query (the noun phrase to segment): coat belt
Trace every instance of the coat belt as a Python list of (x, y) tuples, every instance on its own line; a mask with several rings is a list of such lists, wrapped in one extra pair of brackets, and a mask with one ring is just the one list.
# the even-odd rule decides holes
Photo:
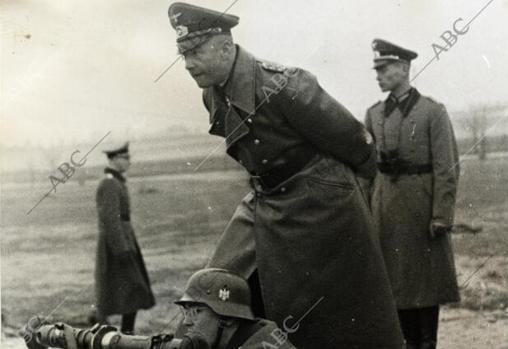
[(274, 188), (294, 175), (302, 170), (316, 155), (316, 151), (314, 149), (306, 151), (299, 151), (287, 157), (286, 165), (276, 167), (260, 175), (251, 175), (251, 184), (255, 189), (260, 187), (264, 190), (268, 190)]

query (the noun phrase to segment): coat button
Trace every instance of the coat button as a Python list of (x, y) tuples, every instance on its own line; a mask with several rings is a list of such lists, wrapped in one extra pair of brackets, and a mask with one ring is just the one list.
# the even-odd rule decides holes
[(283, 193), (286, 192), (286, 188), (285, 187), (281, 187), (280, 191)]
[(255, 145), (259, 145), (260, 144), (260, 140), (259, 139), (255, 139), (254, 142)]
[(247, 121), (248, 123), (252, 123), (252, 121), (253, 123), (252, 118), (248, 118)]
[(263, 159), (261, 162), (263, 163), (261, 164), (267, 164), (268, 162), (268, 160), (267, 159)]

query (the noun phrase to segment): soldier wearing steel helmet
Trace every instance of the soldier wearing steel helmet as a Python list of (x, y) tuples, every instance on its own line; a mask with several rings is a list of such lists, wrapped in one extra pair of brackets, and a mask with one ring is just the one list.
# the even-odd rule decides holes
[[(251, 294), (247, 281), (235, 274), (223, 269), (213, 268), (207, 268), (199, 271), (192, 275), (188, 282), (183, 295), (176, 303), (181, 306), (184, 316), (183, 325), (186, 330), (180, 349), (235, 349), (239, 348), (248, 349), (266, 348), (279, 349), (295, 349), (289, 340), (286, 332), (277, 327), (274, 322), (263, 319), (255, 318), (251, 308)], [(292, 331), (294, 327), (289, 327), (287, 331)]]

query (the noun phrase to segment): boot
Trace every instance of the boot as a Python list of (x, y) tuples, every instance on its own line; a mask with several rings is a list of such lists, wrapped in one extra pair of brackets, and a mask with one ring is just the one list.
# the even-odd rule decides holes
[(419, 320), (420, 344), (419, 349), (435, 349), (437, 346), (437, 335), (438, 331), (439, 311), (439, 306), (433, 306), (435, 307), (422, 308), (419, 312)]

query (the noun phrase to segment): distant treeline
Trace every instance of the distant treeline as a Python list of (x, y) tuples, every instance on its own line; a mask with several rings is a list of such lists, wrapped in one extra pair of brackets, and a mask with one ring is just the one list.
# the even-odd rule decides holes
[(460, 155), (462, 155), (466, 153), (471, 154), (479, 154), (483, 152), (487, 154), (495, 152), (508, 152), (508, 134), (496, 136), (489, 136), (482, 139), (464, 138), (457, 141)]
[[(211, 156), (205, 160), (204, 156), (182, 159), (172, 159), (152, 161), (143, 161), (133, 162), (128, 174), (129, 177), (136, 177), (166, 175), (186, 173), (198, 173), (216, 171), (241, 170), (240, 166), (227, 156), (221, 155), (219, 156)], [(51, 172), (41, 170), (27, 171), (19, 171), (2, 174), (2, 183), (24, 183), (49, 182), (49, 176), (52, 175), (63, 179), (65, 176), (56, 169)], [(102, 178), (103, 174), (104, 166), (85, 166), (75, 169), (75, 173), (69, 178), (69, 181), (77, 181), (81, 183), (91, 180)]]

